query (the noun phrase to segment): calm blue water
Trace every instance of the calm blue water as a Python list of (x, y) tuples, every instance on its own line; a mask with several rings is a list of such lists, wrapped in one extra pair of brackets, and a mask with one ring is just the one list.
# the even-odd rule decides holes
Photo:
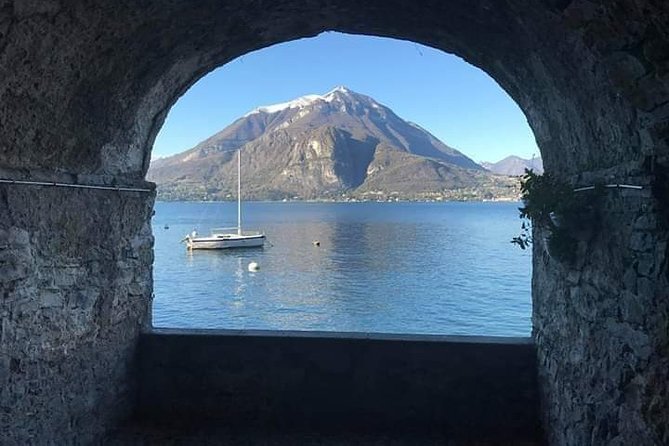
[[(264, 249), (187, 252), (180, 239), (195, 228), (203, 235), (212, 227), (236, 226), (236, 203), (174, 203), (158, 202), (153, 220), (155, 242), (153, 323), (155, 327), (256, 329), (525, 336), (530, 334), (531, 299), (530, 295), (531, 255), (510, 244), (510, 239), (519, 232), (518, 203), (302, 203), (256, 202), (244, 204), (244, 228), (264, 230), (269, 238)], [(250, 261), (259, 262), (260, 272), (249, 272), (247, 268)], [(313, 246), (315, 240), (320, 240), (320, 247)]]

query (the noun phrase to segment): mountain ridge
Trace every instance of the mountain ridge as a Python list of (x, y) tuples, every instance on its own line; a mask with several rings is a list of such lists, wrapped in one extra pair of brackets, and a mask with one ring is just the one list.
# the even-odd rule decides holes
[(367, 194), (413, 199), (447, 195), (453, 190), (470, 189), (469, 194), (483, 194), (482, 184), (494, 185), (488, 196), (508, 196), (513, 186), (503, 178), (494, 176), (467, 156), (442, 142), (420, 126), (403, 120), (390, 109), (370, 97), (342, 87), (338, 87), (323, 95), (307, 95), (287, 102), (255, 108), (226, 127), (188, 150), (170, 157), (153, 160), (146, 178), (158, 184), (158, 199), (227, 199), (234, 194), (236, 181), (236, 158), (238, 149), (242, 152), (244, 197), (248, 199), (332, 199), (344, 197), (362, 197)]
[(542, 157), (534, 157), (530, 159), (525, 159), (515, 155), (511, 155), (495, 163), (489, 162), (482, 162), (481, 165), (492, 172), (497, 174), (515, 176), (523, 175), (526, 169), (532, 170), (536, 173), (540, 174), (544, 173)]

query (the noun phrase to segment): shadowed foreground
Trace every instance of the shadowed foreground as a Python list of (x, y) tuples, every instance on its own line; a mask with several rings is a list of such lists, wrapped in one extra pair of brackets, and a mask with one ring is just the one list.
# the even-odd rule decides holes
[(444, 336), (214, 330), (174, 330), (156, 329), (142, 335), (139, 348), (140, 384), (134, 419), (108, 437), (108, 444), (268, 444), (332, 445), (497, 444), (536, 444), (541, 437), (538, 415), (535, 351), (530, 339)]

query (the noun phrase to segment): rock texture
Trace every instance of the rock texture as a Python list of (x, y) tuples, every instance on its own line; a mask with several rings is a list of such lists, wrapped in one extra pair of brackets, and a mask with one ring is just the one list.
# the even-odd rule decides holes
[(598, 445), (665, 444), (669, 441), (669, 376), (668, 337), (669, 303), (668, 299), (666, 205), (652, 197), (657, 186), (666, 187), (667, 183), (656, 165), (654, 174), (647, 166), (630, 164), (614, 168), (581, 174), (573, 179), (576, 185), (626, 183), (643, 186), (644, 190), (608, 189), (601, 198), (590, 192), (580, 192), (596, 203), (598, 214), (596, 220), (585, 224), (579, 242), (576, 261), (572, 264), (556, 262), (541, 242), (534, 245), (533, 304), (534, 337), (539, 347), (539, 369), (543, 385), (546, 422), (554, 444), (594, 444)]
[[(83, 175), (109, 175), (118, 183), (141, 181), (148, 168), (149, 148), (171, 104), (200, 76), (237, 56), (268, 45), (332, 30), (409, 39), (457, 54), (490, 74), (523, 109), (535, 134), (547, 171), (575, 182), (608, 177), (618, 182), (651, 185), (640, 192), (611, 191), (602, 202), (602, 223), (591, 240), (583, 241), (578, 264), (559, 265), (535, 247), (533, 290), (535, 306), (534, 320), (547, 432), (551, 444), (669, 444), (667, 267), (669, 136), (669, 4), (662, 0), (588, 0), (374, 1), (220, 0), (123, 2), (107, 0), (0, 1), (0, 13), (0, 172), (7, 178), (68, 175), (76, 181)], [(123, 384), (132, 382), (128, 367), (138, 323), (146, 318), (151, 276), (148, 225), (152, 197), (122, 198), (91, 191), (56, 190), (45, 192), (5, 184), (2, 193), (0, 228), (2, 337), (0, 347), (2, 433), (11, 432), (9, 443), (78, 443), (101, 434), (106, 421), (125, 411), (130, 402)]]
[(63, 189), (53, 187), (0, 185), (0, 314), (2, 318), (0, 357), (0, 426), (3, 445), (42, 444), (85, 444), (95, 441), (101, 430), (113, 425), (128, 412), (135, 390), (133, 357), (138, 334), (147, 314), (152, 290), (152, 237), (149, 222), (152, 203), (146, 193)]

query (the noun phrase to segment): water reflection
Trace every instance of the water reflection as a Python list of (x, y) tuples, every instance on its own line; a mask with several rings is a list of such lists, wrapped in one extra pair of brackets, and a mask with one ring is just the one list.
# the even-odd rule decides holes
[[(188, 252), (174, 236), (192, 230), (194, 217), (203, 214), (197, 203), (158, 203), (154, 220), (155, 250), (154, 280), (155, 284), (154, 324), (158, 326), (435, 333), (528, 335), (530, 325), (530, 254), (511, 249), (509, 241), (517, 229), (516, 205), (415, 204), (358, 204), (250, 203), (246, 213), (249, 223), (266, 231), (269, 237), (265, 249), (204, 251)], [(252, 261), (258, 262), (261, 268), (257, 273), (249, 272), (247, 266)], [(168, 223), (171, 231), (157, 230)]]
[(246, 285), (244, 281), (244, 271), (242, 263), (242, 258), (238, 256), (237, 263), (237, 268), (235, 272), (235, 282), (236, 286), (234, 288), (234, 296), (241, 297), (246, 289)]

